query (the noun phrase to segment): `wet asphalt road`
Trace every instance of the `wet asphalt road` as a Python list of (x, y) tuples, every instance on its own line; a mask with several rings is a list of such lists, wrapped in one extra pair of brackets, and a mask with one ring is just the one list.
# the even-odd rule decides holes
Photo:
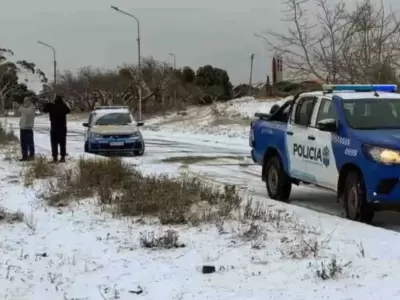
[[(177, 136), (172, 138), (160, 132), (143, 130), (146, 144), (146, 152), (144, 156), (139, 158), (126, 158), (134, 164), (138, 163), (143, 166), (155, 166), (176, 167), (184, 164), (188, 171), (198, 173), (203, 177), (217, 183), (228, 184), (234, 184), (241, 188), (249, 190), (254, 195), (267, 198), (267, 194), (264, 183), (260, 179), (261, 168), (253, 163), (249, 157), (249, 150), (247, 145), (228, 145), (199, 138), (195, 139), (189, 136)], [(335, 194), (328, 191), (306, 187), (294, 187), (291, 196), (291, 204), (331, 215), (342, 216), (344, 212), (336, 201)], [(68, 129), (67, 152), (76, 154), (83, 152), (84, 131), (77, 126)], [(400, 213), (381, 212), (376, 214), (374, 225), (400, 232)], [(50, 155), (49, 125), (45, 122), (37, 124), (35, 131), (35, 140), (39, 151)], [(195, 161), (198, 156), (209, 156), (209, 160)], [(163, 162), (172, 157), (178, 157), (176, 162)], [(16, 125), (16, 121), (12, 119), (11, 123)], [(181, 157), (187, 158), (180, 160)]]

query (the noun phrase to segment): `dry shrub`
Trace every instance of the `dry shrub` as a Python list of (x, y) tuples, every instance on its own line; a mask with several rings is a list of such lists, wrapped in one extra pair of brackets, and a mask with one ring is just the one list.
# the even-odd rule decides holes
[(328, 261), (324, 263), (322, 260), (320, 267), (316, 267), (315, 273), (317, 277), (323, 280), (335, 279), (339, 277), (343, 273), (344, 269), (349, 267), (352, 263), (353, 262), (349, 261), (346, 263), (342, 263), (337, 261), (336, 258), (333, 258)]
[(6, 129), (7, 125), (7, 124), (5, 121), (2, 125), (0, 122), (0, 144), (3, 145), (8, 145), (16, 143), (20, 140), (18, 138), (15, 134), (13, 130), (10, 125), (8, 130)]
[(57, 171), (54, 165), (49, 163), (49, 162), (45, 156), (39, 155), (41, 156), (37, 156), (34, 160), (30, 161), (29, 162), (25, 167), (22, 173), (22, 174), (24, 181), (25, 186), (28, 186), (33, 184), (34, 180), (41, 179), (43, 179), (55, 176), (57, 173)]
[(81, 158), (76, 167), (58, 178), (51, 183), (44, 196), (51, 205), (58, 205), (72, 199), (80, 199), (96, 195), (100, 205), (110, 205), (116, 214), (126, 216), (142, 216), (146, 215), (157, 216), (162, 224), (183, 224), (188, 222), (194, 215), (202, 213), (192, 209), (197, 205), (205, 203), (217, 211), (219, 216), (228, 216), (230, 212), (239, 207), (241, 200), (234, 186), (227, 186), (221, 191), (195, 178), (185, 178), (181, 179), (173, 178), (164, 175), (158, 176), (145, 176), (118, 158), (104, 159), (85, 159)]
[(9, 212), (3, 208), (1, 206), (0, 209), (0, 222), (4, 222), (11, 223), (20, 222), (24, 221), (24, 214), (21, 212), (20, 211), (16, 212)]
[(10, 162), (15, 162), (19, 160), (19, 150), (20, 152), (19, 145), (18, 147), (15, 143), (14, 145), (8, 145), (1, 148), (1, 145), (0, 148), (4, 156), (4, 160)]
[(139, 216), (144, 214), (158, 216), (162, 224), (183, 224), (187, 223), (192, 219), (199, 219), (200, 214), (204, 214), (204, 210), (197, 210), (195, 209), (205, 205), (216, 215), (225, 217), (240, 205), (241, 199), (234, 186), (225, 186), (224, 190), (220, 190), (211, 185), (207, 184), (196, 178), (190, 178), (186, 177), (182, 179), (172, 178), (165, 175), (157, 176), (145, 176), (141, 175), (134, 178), (134, 182), (125, 189), (116, 199), (116, 207), (119, 213), (123, 215)]
[(164, 249), (181, 248), (185, 247), (185, 244), (179, 242), (179, 237), (177, 232), (173, 230), (169, 230), (165, 232), (167, 233), (157, 235), (153, 232), (148, 232), (140, 233), (140, 236), (139, 241), (141, 246), (145, 248), (158, 249)]
[(119, 158), (103, 159), (99, 158), (93, 159), (88, 159), (80, 158), (76, 166), (71, 169), (66, 170), (62, 175), (49, 182), (48, 188), (42, 196), (47, 200), (48, 204), (56, 206), (62, 206), (67, 204), (71, 200), (78, 200), (96, 195), (99, 195), (99, 201), (103, 203), (112, 203), (110, 201), (113, 191), (120, 189), (130, 181), (131, 177), (135, 175), (135, 171), (130, 166), (125, 164)]

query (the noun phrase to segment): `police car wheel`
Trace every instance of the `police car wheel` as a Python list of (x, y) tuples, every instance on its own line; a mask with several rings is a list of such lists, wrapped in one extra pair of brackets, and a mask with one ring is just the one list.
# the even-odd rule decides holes
[(134, 156), (143, 156), (145, 151), (145, 145), (143, 141), (142, 145), (142, 149), (140, 150), (136, 150), (133, 152)]
[(346, 217), (350, 219), (355, 221), (359, 221), (365, 223), (371, 223), (374, 216), (374, 210), (368, 202), (367, 203), (364, 183), (362, 177), (356, 172), (352, 172), (347, 176), (346, 181), (345, 194), (344, 196), (346, 213)]
[(267, 163), (265, 172), (266, 176), (266, 184), (268, 195), (271, 199), (287, 202), (290, 196), (292, 184), (291, 185), (290, 179), (285, 172), (281, 163), (280, 158), (276, 156), (269, 159)]

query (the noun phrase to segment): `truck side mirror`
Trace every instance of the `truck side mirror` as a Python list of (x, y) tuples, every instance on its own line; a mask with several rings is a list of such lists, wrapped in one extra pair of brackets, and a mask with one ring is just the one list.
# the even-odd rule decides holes
[(317, 129), (321, 130), (319, 131), (332, 132), (336, 132), (337, 130), (338, 129), (336, 120), (329, 118), (331, 119), (326, 119), (320, 120), (317, 124)]
[(89, 127), (89, 123), (82, 123), (82, 126), (88, 128)]

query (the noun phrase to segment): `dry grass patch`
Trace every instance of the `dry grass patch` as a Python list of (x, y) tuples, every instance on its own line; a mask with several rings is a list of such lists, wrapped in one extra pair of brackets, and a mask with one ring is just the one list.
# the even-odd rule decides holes
[(112, 208), (115, 214), (125, 216), (157, 216), (162, 224), (184, 224), (193, 220), (200, 221), (202, 212), (193, 208), (206, 206), (218, 212), (218, 216), (227, 216), (240, 205), (241, 199), (234, 186), (227, 186), (223, 189), (217, 189), (213, 186), (204, 183), (196, 178), (187, 178), (179, 179), (166, 176), (147, 176), (137, 171), (118, 158), (100, 159), (81, 159), (74, 168), (52, 181), (43, 195), (50, 205), (62, 205), (69, 201), (94, 196), (98, 199), (100, 205), (106, 205)]
[(70, 200), (77, 200), (98, 195), (101, 203), (111, 204), (113, 192), (124, 188), (136, 173), (130, 166), (124, 164), (121, 159), (117, 158), (105, 159), (85, 159), (81, 158), (75, 166), (67, 170), (62, 174), (49, 182), (48, 186), (45, 192), (42, 196), (46, 199), (49, 205), (60, 206), (66, 205)]
[(11, 145), (4, 146), (2, 147), (0, 146), (1, 151), (4, 156), (4, 160), (8, 162), (17, 162), (20, 158), (20, 149), (19, 145), (13, 144), (9, 144)]
[(7, 124), (5, 121), (2, 125), (0, 122), (0, 145), (9, 145), (17, 143), (19, 140), (12, 128), (10, 124), (8, 131), (7, 128)]
[(57, 172), (57, 170), (53, 164), (50, 164), (46, 157), (42, 156), (38, 156), (33, 160), (28, 162), (28, 163), (25, 167), (22, 172), (22, 176), (24, 181), (24, 186), (28, 186), (32, 185), (35, 180), (48, 178), (51, 177), (56, 176)]
[(0, 150), (1, 152), (4, 156), (4, 160), (9, 161), (17, 161), (19, 158), (19, 146), (18, 144), (19, 140), (12, 128), (11, 125), (7, 127), (7, 122), (2, 122), (4, 123), (0, 123)]

